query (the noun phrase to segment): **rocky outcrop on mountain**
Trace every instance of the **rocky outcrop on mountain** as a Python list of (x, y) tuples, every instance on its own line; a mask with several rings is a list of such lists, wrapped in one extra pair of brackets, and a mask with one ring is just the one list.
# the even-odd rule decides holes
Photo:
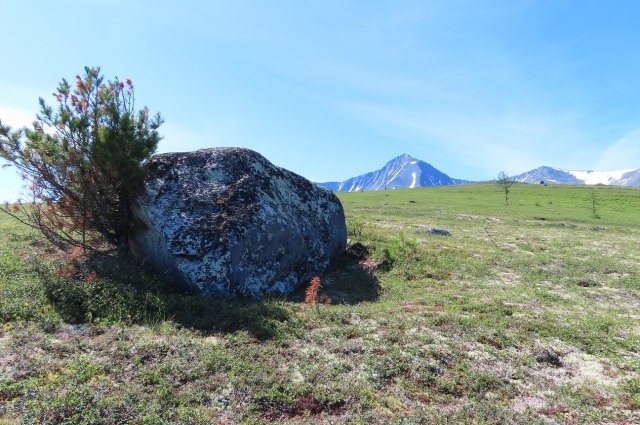
[(640, 186), (640, 169), (626, 171), (619, 177), (615, 183), (616, 185), (627, 186)]
[(382, 169), (351, 178), (342, 182), (335, 182), (317, 183), (320, 186), (336, 192), (350, 192), (391, 189), (409, 188), (452, 185), (468, 183), (468, 181), (452, 178), (438, 170), (430, 164), (412, 157), (406, 154), (391, 159)]
[(566, 184), (582, 184), (582, 182), (568, 172), (561, 169), (546, 166), (542, 166), (513, 177), (511, 180), (522, 183), (539, 183), (543, 181), (547, 183)]
[(242, 148), (213, 148), (193, 152), (158, 154), (151, 159), (145, 193), (138, 198), (135, 209), (138, 225), (131, 242), (132, 251), (156, 269), (213, 297), (244, 297), (259, 298), (266, 293), (288, 293), (316, 274), (327, 269), (332, 259), (344, 251), (346, 244), (346, 227), (342, 203), (329, 191), (319, 188), (299, 175), (275, 166), (258, 153)]

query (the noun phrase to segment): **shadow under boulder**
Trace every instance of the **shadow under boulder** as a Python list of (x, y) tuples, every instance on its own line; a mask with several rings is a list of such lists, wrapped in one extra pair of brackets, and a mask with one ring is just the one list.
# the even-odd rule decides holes
[[(363, 246), (365, 251), (361, 251), (361, 254), (367, 253), (364, 261), (353, 255), (353, 251), (348, 249), (336, 260), (330, 270), (320, 276), (321, 280), (321, 293), (326, 295), (328, 301), (332, 304), (343, 304), (352, 305), (364, 302), (372, 302), (378, 300), (380, 296), (380, 284), (375, 274), (367, 268), (366, 262), (371, 259), (368, 255), (368, 250)], [(303, 302), (305, 298), (305, 288), (303, 287), (292, 294), (289, 299), (293, 301)]]

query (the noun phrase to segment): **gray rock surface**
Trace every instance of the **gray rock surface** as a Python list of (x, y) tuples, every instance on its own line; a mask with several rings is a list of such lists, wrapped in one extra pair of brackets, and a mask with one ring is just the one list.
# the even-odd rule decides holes
[(332, 259), (343, 252), (346, 246), (346, 226), (342, 204), (330, 191), (318, 187), (299, 175), (274, 165), (254, 151), (238, 148), (213, 148), (193, 152), (158, 154), (151, 159), (145, 194), (140, 196), (134, 209), (139, 222), (131, 242), (133, 253), (146, 261), (157, 270), (187, 284), (201, 289), (204, 294), (214, 297), (242, 297), (261, 298), (266, 292), (287, 293), (308, 282), (312, 276), (327, 269)]
[(434, 228), (430, 228), (429, 227), (428, 232), (433, 235), (446, 236), (451, 236), (451, 234), (448, 230), (444, 229)]

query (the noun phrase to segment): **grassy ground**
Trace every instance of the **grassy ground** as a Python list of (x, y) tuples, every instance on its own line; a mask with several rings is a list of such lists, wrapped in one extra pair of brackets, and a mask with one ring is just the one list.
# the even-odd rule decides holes
[[(61, 260), (51, 260), (44, 244), (6, 217), (0, 218), (0, 423), (350, 423), (359, 424), (418, 423), (640, 423), (640, 189), (514, 185), (511, 205), (504, 206), (501, 192), (489, 184), (441, 188), (341, 194), (347, 215), (351, 240), (369, 246), (373, 259), (393, 266), (370, 274), (346, 259), (333, 271), (322, 277), (323, 289), (334, 302), (316, 310), (304, 304), (302, 291), (287, 298), (248, 302), (209, 301), (173, 288), (133, 265), (105, 260), (91, 266), (97, 280), (58, 276)], [(431, 235), (430, 227), (447, 229), (452, 236)]]

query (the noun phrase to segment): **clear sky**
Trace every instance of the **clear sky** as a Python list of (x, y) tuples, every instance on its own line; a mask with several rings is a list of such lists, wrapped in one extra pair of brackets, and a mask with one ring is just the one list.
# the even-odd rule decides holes
[[(38, 109), (38, 96), (53, 104), (51, 95), (61, 78), (71, 79), (86, 66), (100, 66), (106, 77), (131, 78), (136, 86), (137, 103), (165, 116), (160, 152), (223, 146), (244, 146), (258, 151), (274, 163), (317, 181), (341, 180), (379, 168), (390, 158), (406, 153), (425, 161), (455, 178), (479, 180), (494, 179), (500, 169), (514, 175), (545, 164), (567, 169), (613, 170), (640, 167), (640, 0), (508, 0), (352, 1), (322, 0), (260, 1), (6, 0), (1, 9), (0, 119), (17, 127), (30, 123)], [(19, 181), (12, 170), (0, 170), (0, 199), (14, 198)]]

